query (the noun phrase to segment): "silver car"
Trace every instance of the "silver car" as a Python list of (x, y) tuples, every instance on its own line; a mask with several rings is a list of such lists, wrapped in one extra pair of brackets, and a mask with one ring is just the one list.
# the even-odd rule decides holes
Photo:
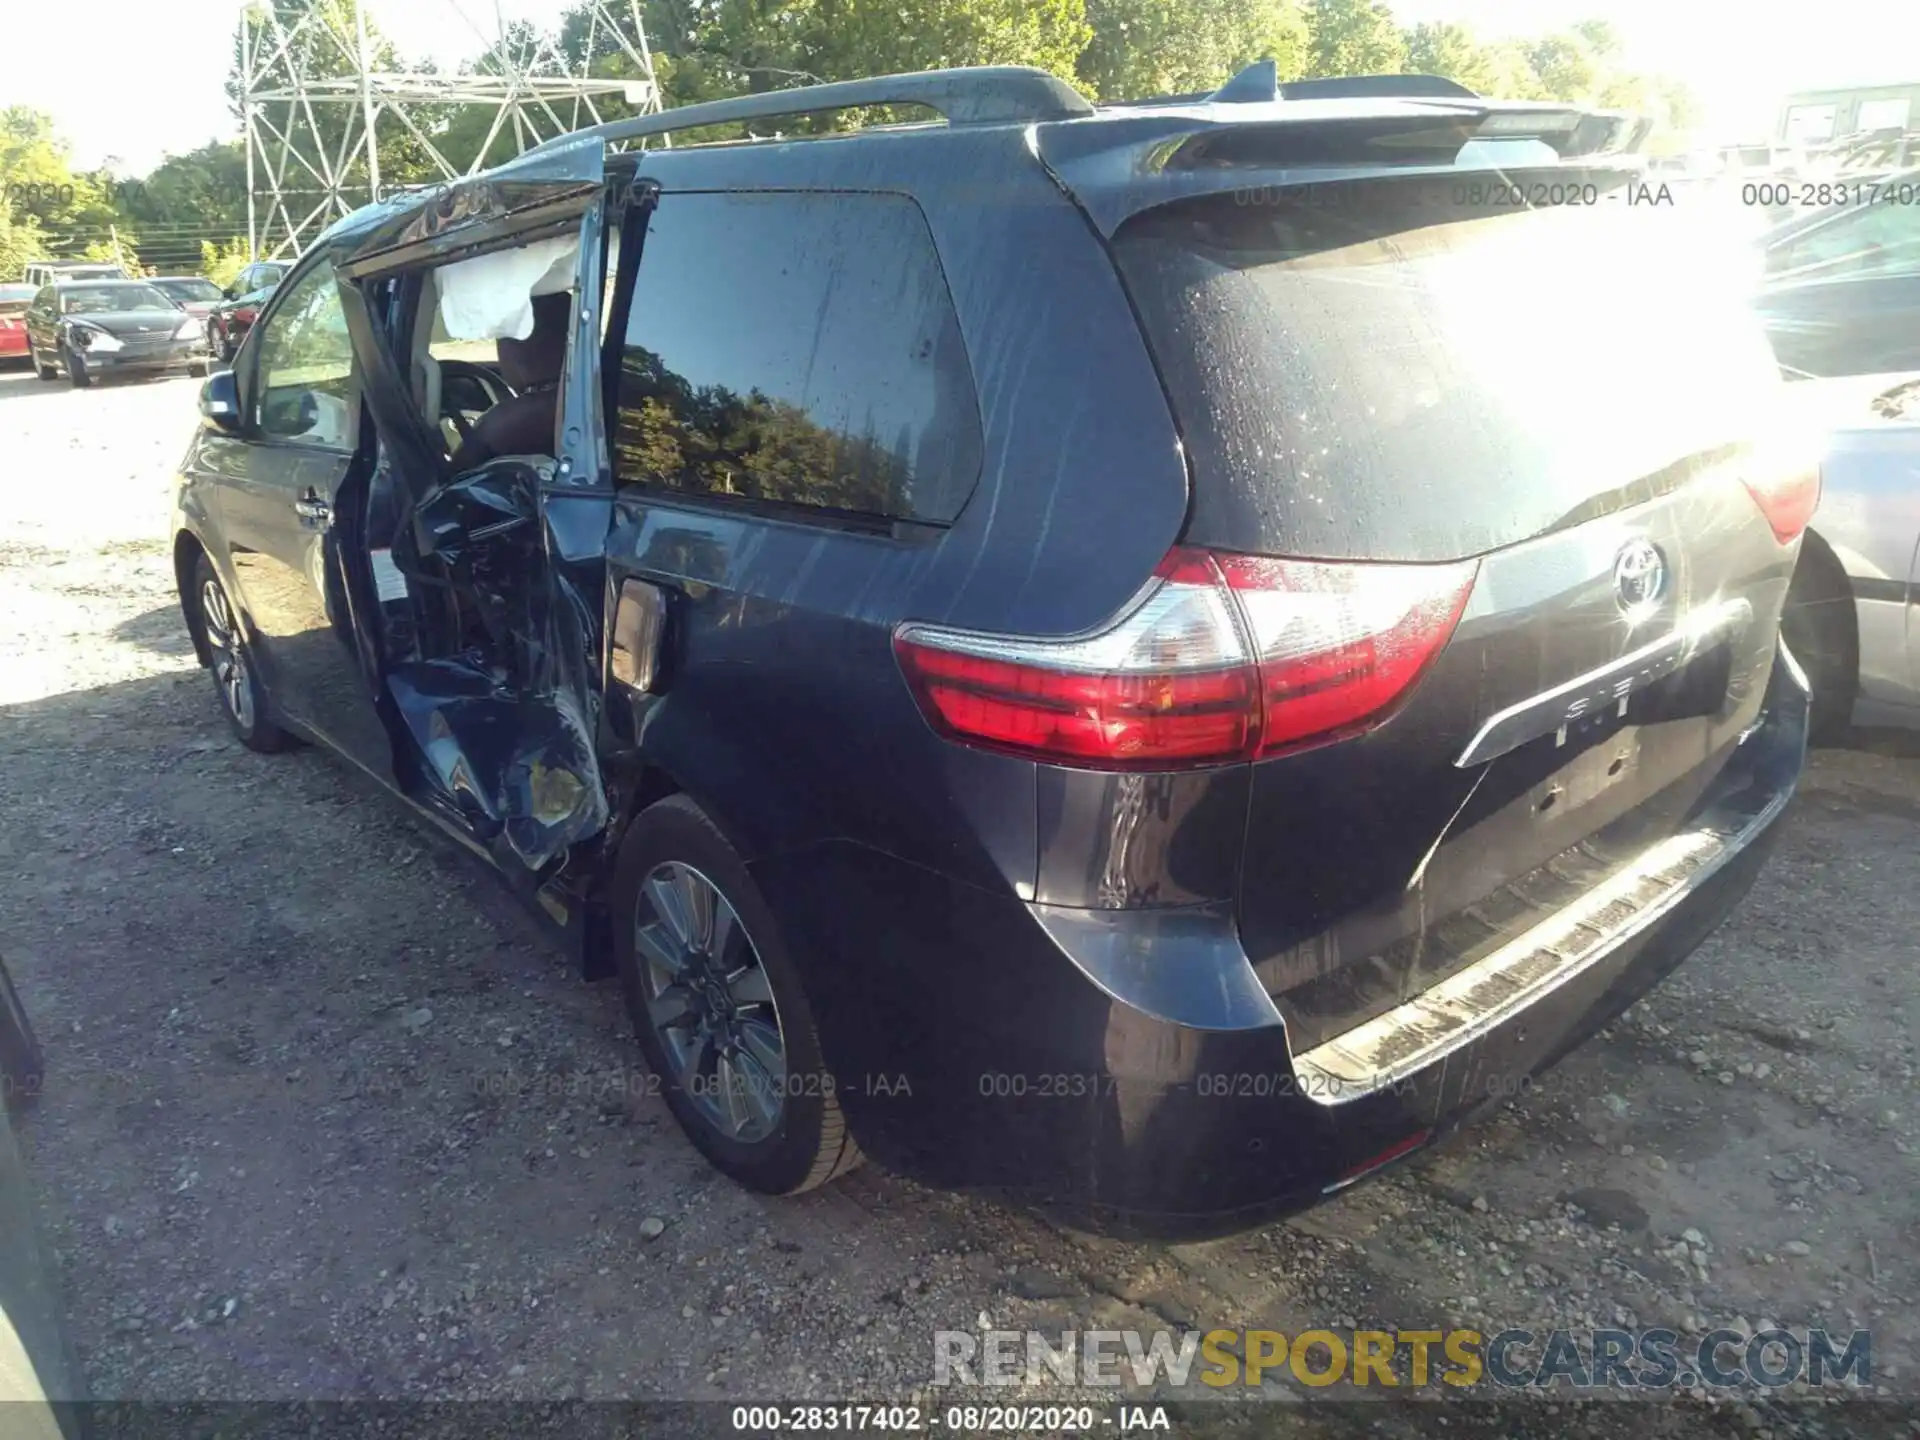
[(1851, 724), (1920, 726), (1920, 634), (1910, 625), (1909, 612), (1920, 585), (1920, 373), (1800, 381), (1787, 389), (1793, 404), (1807, 407), (1800, 418), (1825, 432), (1821, 499), (1804, 544), (1782, 622), (1782, 635), (1813, 681), (1815, 738), (1834, 740)]

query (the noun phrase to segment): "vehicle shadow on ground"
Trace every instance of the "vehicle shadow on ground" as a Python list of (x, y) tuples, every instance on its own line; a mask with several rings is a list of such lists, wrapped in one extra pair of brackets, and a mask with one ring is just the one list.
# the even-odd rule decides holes
[(116, 625), (110, 633), (114, 640), (138, 646), (149, 653), (171, 657), (192, 657), (193, 646), (182, 610), (176, 603), (155, 608)]

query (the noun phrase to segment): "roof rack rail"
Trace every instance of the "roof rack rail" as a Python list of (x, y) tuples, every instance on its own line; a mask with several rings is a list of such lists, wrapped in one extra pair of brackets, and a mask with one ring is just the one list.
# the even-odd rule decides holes
[(1083, 117), (1095, 112), (1087, 98), (1051, 73), (1030, 66), (949, 68), (789, 88), (672, 108), (660, 113), (617, 120), (554, 137), (526, 153), (536, 155), (596, 137), (605, 142), (635, 139), (698, 127), (885, 105), (917, 105), (936, 110), (952, 125), (1030, 123)]

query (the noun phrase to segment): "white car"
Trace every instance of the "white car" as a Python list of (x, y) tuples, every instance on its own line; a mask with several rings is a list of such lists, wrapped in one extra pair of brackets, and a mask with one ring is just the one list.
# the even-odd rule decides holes
[(1782, 623), (1784, 640), (1806, 669), (1813, 686), (1815, 735), (1835, 739), (1850, 723), (1920, 726), (1920, 632), (1914, 628), (1914, 608), (1920, 584), (1920, 372), (1801, 381), (1787, 390), (1807, 420), (1825, 431), (1821, 500), (1803, 545)]

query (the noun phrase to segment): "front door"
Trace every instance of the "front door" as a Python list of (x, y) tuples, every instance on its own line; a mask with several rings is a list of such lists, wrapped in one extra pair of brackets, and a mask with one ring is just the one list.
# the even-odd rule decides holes
[[(354, 325), (355, 369), (392, 491), (392, 513), (382, 521), (394, 573), (440, 587), (470, 624), (456, 635), (422, 625), (423, 647), (387, 656), (379, 681), (399, 722), (394, 732), (407, 757), (402, 784), (421, 803), (464, 826), (516, 882), (537, 886), (566, 849), (604, 828), (609, 810), (592, 742), (598, 700), (599, 604), (612, 497), (601, 483), (606, 443), (598, 412), (597, 327), (601, 307), (604, 158), (601, 143), (590, 138), (451, 185), (369, 229), (334, 264), (352, 315), (374, 312), (383, 289), (396, 299), (378, 322)], [(572, 255), (572, 337), (558, 390), (557, 431), (533, 456), (496, 456), (477, 471), (453, 474), (436, 415), (423, 414), (410, 380), (418, 328), (434, 324), (432, 311), (410, 310), (406, 296), (439, 293), (427, 274), (457, 263), (480, 266), (499, 293), (531, 296), (543, 270), (516, 271), (536, 244), (557, 268)]]
[(219, 477), (215, 494), (241, 605), (250, 622), (256, 657), (274, 700), (288, 717), (388, 782), (392, 778), (391, 746), (362, 667), (344, 576), (342, 546), (352, 502), (343, 495), (357, 475), (361, 435), (359, 387), (339, 289), (331, 263), (322, 256), (293, 280), (264, 317), (243, 384), (243, 433), (230, 472)]

